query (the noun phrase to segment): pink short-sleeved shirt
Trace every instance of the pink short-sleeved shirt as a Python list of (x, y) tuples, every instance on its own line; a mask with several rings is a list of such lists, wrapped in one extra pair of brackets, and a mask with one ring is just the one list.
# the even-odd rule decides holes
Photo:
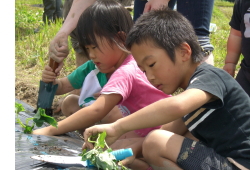
[[(101, 92), (103, 94), (110, 94), (112, 93), (119, 94), (123, 97), (121, 102), (120, 100), (119, 107), (123, 115), (123, 116), (127, 116), (143, 108), (148, 105), (157, 101), (171, 96), (164, 93), (153, 86), (147, 79), (146, 75), (138, 68), (137, 64), (132, 55), (129, 55), (122, 64), (112, 75), (105, 86), (103, 88)], [(155, 127), (145, 129), (135, 130), (137, 134), (143, 137), (147, 135), (151, 131), (155, 129), (159, 129), (161, 127), (159, 126)]]

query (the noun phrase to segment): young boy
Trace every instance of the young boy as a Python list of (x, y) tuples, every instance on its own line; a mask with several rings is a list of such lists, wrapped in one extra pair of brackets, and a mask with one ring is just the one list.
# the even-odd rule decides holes
[[(211, 170), (229, 170), (250, 169), (250, 99), (239, 84), (227, 73), (223, 70), (205, 63), (200, 63), (202, 60), (201, 50), (198, 44), (193, 28), (186, 18), (181, 15), (180, 13), (163, 8), (163, 9), (152, 11), (141, 16), (134, 25), (127, 37), (126, 45), (131, 51), (138, 65), (146, 75), (148, 79), (154, 86), (168, 94), (171, 94), (179, 88), (186, 90), (175, 96), (158, 101), (142, 109), (127, 117), (118, 120), (112, 124), (102, 125), (97, 125), (86, 129), (84, 133), (85, 139), (96, 133), (106, 131), (108, 144), (112, 144), (124, 133), (131, 130), (155, 126), (165, 124), (165, 130), (157, 130), (150, 132), (142, 143), (142, 149), (137, 148), (133, 148), (134, 155), (140, 155), (138, 151), (142, 150), (143, 156), (146, 160), (155, 170), (160, 169)], [(83, 148), (87, 147), (92, 148), (92, 144), (86, 141)], [(189, 134), (190, 138), (184, 137)]]
[(250, 1), (248, 0), (236, 0), (235, 3), (232, 18), (229, 24), (231, 27), (230, 34), (228, 38), (227, 47), (227, 53), (225, 61), (225, 64), (223, 69), (229, 73), (230, 75), (234, 77), (235, 73), (236, 66), (240, 58), (241, 53), (242, 54), (244, 58), (241, 62), (240, 67), (241, 65), (241, 67), (236, 77), (237, 82), (241, 85), (248, 95), (250, 98), (250, 42)]

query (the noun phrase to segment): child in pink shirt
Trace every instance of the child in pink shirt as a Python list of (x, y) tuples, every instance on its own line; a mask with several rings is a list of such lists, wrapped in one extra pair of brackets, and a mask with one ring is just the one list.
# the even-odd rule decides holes
[[(119, 94), (123, 97), (119, 103), (119, 107), (124, 117), (129, 115), (150, 104), (164, 97), (168, 97), (168, 95), (163, 94), (161, 90), (156, 89), (147, 79), (145, 75), (138, 67), (132, 55), (128, 55), (120, 67), (113, 73), (108, 82), (102, 89), (101, 94)], [(146, 136), (151, 130), (161, 128), (158, 126), (156, 127), (143, 129), (139, 130), (135, 130), (136, 134), (142, 137)]]

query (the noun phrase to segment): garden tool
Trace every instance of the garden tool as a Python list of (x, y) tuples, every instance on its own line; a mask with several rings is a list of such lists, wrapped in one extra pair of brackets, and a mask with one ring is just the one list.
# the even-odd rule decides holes
[[(50, 116), (54, 115), (53, 114), (53, 109), (51, 108), (52, 106), (53, 101), (56, 91), (58, 87), (58, 84), (54, 85), (53, 86), (53, 82), (47, 83), (46, 83), (41, 80), (40, 79), (40, 84), (39, 88), (37, 104), (37, 108), (34, 112), (36, 113), (39, 107), (40, 108), (45, 109), (45, 113)], [(53, 70), (54, 73), (56, 69), (58, 67), (58, 63), (54, 61), (54, 60), (50, 58), (49, 65)]]
[[(31, 156), (31, 158), (37, 160), (57, 165), (61, 167), (67, 168), (68, 167), (94, 167), (89, 160), (85, 161), (82, 161), (82, 157), (80, 156), (67, 156), (49, 155), (34, 155), (36, 156)], [(128, 149), (121, 149), (112, 151), (111, 153), (116, 159), (117, 160), (122, 160), (128, 157), (133, 156), (133, 152), (131, 148), (126, 148)]]

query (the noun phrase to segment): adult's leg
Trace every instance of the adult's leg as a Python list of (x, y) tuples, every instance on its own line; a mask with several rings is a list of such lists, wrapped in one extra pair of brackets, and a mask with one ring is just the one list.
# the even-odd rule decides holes
[(56, 8), (56, 0), (43, 0), (44, 10), (43, 17), (43, 21), (46, 25), (47, 22), (49, 24), (54, 21), (54, 15)]
[(63, 15), (62, 4), (62, 0), (56, 0), (56, 9), (54, 14), (54, 18), (55, 20), (58, 19), (63, 19)]
[(189, 0), (178, 0), (177, 3), (177, 11), (183, 14), (192, 24), (196, 33), (199, 42), (201, 47), (202, 47), (204, 56), (204, 61), (212, 65), (214, 65), (214, 61), (213, 57), (212, 52), (214, 48), (210, 41), (209, 35), (210, 33), (209, 31), (210, 23), (212, 15), (214, 0), (201, 0), (197, 1)]
[(177, 0), (170, 0), (168, 4), (168, 7), (172, 9), (174, 9), (175, 3), (176, 5)]
[(147, 2), (147, 0), (134, 0), (134, 10), (133, 21), (135, 22), (140, 16), (143, 12), (144, 10), (145, 5)]

